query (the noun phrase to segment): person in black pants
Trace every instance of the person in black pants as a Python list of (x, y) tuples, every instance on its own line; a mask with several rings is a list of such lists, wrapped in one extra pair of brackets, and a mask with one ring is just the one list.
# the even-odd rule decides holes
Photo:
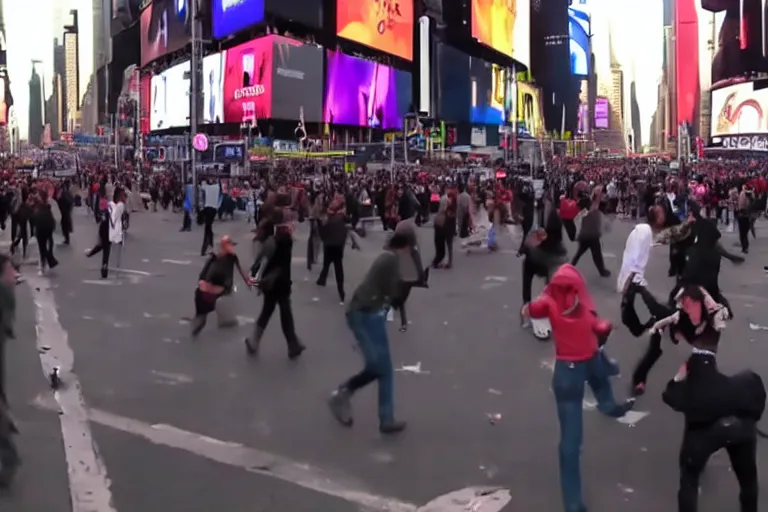
[(752, 371), (745, 371), (732, 376), (722, 375), (717, 366), (717, 349), (722, 329), (707, 311), (702, 288), (688, 285), (681, 293), (681, 318), (677, 323), (678, 332), (693, 346), (692, 355), (668, 384), (662, 395), (663, 401), (674, 410), (683, 414), (686, 419), (679, 457), (680, 483), (678, 494), (678, 512), (697, 512), (700, 478), (711, 455), (721, 449), (725, 449), (740, 487), (740, 512), (757, 512), (759, 486), (756, 460), (757, 438), (757, 425), (764, 413), (766, 401), (766, 389), (761, 377)]
[(591, 252), (595, 266), (602, 277), (608, 277), (612, 274), (606, 268), (602, 252), (601, 242), (603, 214), (600, 210), (600, 206), (602, 199), (602, 191), (599, 186), (592, 195), (590, 208), (586, 215), (582, 218), (581, 225), (577, 238), (578, 242), (578, 246), (570, 264), (576, 267), (580, 259), (588, 250)]
[[(453, 242), (456, 234), (457, 224), (457, 196), (455, 191), (451, 189), (446, 196), (441, 199), (437, 214), (434, 220), (434, 233), (435, 255), (431, 266), (436, 269), (443, 268), (451, 269), (453, 261)], [(448, 263), (442, 263), (447, 254)]]
[(331, 265), (333, 265), (337, 288), (341, 303), (345, 302), (343, 258), (346, 242), (349, 235), (346, 223), (346, 215), (343, 195), (337, 195), (330, 204), (325, 218), (321, 222), (320, 232), (324, 247), (322, 269), (316, 283), (320, 287), (325, 287)]
[(209, 248), (213, 248), (214, 235), (212, 227), (218, 211), (212, 207), (204, 207), (201, 213), (204, 226), (204, 233), (201, 251), (201, 256), (204, 256)]
[(53, 234), (56, 226), (56, 222), (52, 212), (47, 191), (39, 190), (38, 201), (33, 212), (33, 221), (35, 228), (35, 237), (38, 243), (39, 257), (39, 274), (43, 275), (47, 269), (53, 269), (59, 264), (53, 253)]
[(29, 244), (32, 209), (34, 201), (25, 190), (22, 200), (22, 193), (19, 194), (20, 204), (17, 209), (12, 215), (11, 220), (11, 233), (12, 243), (10, 251), (13, 256), (21, 242), (22, 248), (22, 258), (26, 261), (28, 250), (28, 244)]
[(102, 253), (102, 260), (100, 273), (102, 278), (105, 279), (108, 277), (109, 261), (111, 250), (111, 243), (109, 238), (110, 218), (109, 205), (104, 195), (104, 189), (100, 189), (98, 203), (95, 207), (97, 209), (99, 221), (98, 226), (98, 241), (96, 245), (86, 252), (86, 257), (90, 258), (98, 253)]
[(275, 227), (275, 234), (263, 244), (261, 253), (257, 258), (257, 263), (264, 260), (256, 277), (251, 279), (251, 283), (259, 287), (264, 296), (261, 312), (255, 324), (254, 331), (251, 337), (244, 340), (247, 353), (251, 356), (258, 355), (261, 341), (267, 326), (276, 307), (280, 308), (280, 320), (283, 333), (286, 339), (289, 359), (294, 360), (300, 357), (306, 348), (299, 339), (296, 333), (291, 304), (292, 283), (291, 274), (293, 239), (293, 232), (291, 223), (287, 219), (280, 208), (272, 213), (272, 220)]

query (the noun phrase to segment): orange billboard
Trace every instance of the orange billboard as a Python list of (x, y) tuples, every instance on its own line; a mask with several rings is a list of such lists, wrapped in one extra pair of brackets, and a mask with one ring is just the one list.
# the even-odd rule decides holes
[(413, 0), (337, 0), (337, 35), (343, 38), (410, 61), (413, 59), (413, 51), (414, 11)]
[(471, 36), (483, 44), (527, 66), (530, 60), (530, 0), (472, 0), (471, 7)]

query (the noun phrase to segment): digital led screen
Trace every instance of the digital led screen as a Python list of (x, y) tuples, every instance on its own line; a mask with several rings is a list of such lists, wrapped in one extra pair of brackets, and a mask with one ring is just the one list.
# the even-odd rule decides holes
[(211, 0), (212, 20), (213, 36), (217, 39), (221, 39), (257, 24), (263, 21), (265, 12), (264, 0)]
[[(716, 41), (716, 49), (711, 66), (711, 80), (713, 84), (726, 79), (742, 76), (751, 72), (768, 72), (768, 61), (764, 56), (764, 6), (762, 0), (701, 0), (701, 8), (712, 12), (725, 14)], [(683, 24), (691, 25), (690, 21), (698, 14), (694, 3), (674, 2), (676, 10), (676, 25), (679, 32)], [(678, 59), (698, 50), (693, 30), (697, 29), (699, 25), (694, 25), (690, 35), (685, 31), (683, 40), (677, 42)], [(703, 18), (697, 24), (710, 23)], [(697, 43), (704, 44), (703, 40)]]
[(272, 47), (273, 39), (269, 37), (262, 37), (245, 43), (228, 50), (225, 57), (225, 73), (223, 90), (224, 104), (224, 123), (235, 123), (254, 122), (259, 119), (267, 119), (271, 117), (273, 54)]
[(323, 28), (323, 0), (265, 0), (265, 11), (269, 13), (276, 18), (286, 20), (300, 24), (306, 27), (315, 28)]
[(569, 38), (571, 71), (574, 76), (585, 76), (589, 75), (590, 51), (589, 35), (591, 31), (590, 24), (590, 16), (585, 10), (569, 7)]
[(768, 108), (768, 89), (754, 90), (754, 82), (746, 82), (713, 90), (711, 94), (711, 107), (712, 117), (711, 136), (717, 136), (751, 134), (763, 134), (768, 133), (768, 119), (766, 115)]
[(471, 36), (483, 44), (527, 66), (530, 62), (530, 0), (472, 0), (471, 7)]
[(410, 61), (413, 59), (413, 46), (414, 18), (413, 0), (385, 0), (371, 1), (349, 0), (337, 0), (336, 7), (337, 36)]
[(456, 48), (439, 42), (436, 48), (436, 101), (439, 119), (451, 122), (469, 122), (471, 103), (471, 91), (469, 79), (469, 56)]
[(157, 75), (153, 76), (151, 80), (150, 113), (150, 130), (162, 130), (170, 128), (187, 126), (189, 122), (189, 100), (190, 82), (185, 77), (185, 72), (190, 70), (189, 61), (177, 65)]
[(540, 89), (530, 83), (518, 82), (517, 121), (518, 135), (526, 137), (537, 137), (543, 135), (545, 130), (543, 112)]
[(302, 108), (305, 122), (321, 122), (323, 112), (323, 51), (320, 47), (313, 44), (306, 44), (296, 40), (280, 36), (270, 36), (273, 40), (273, 58), (274, 68), (273, 72), (271, 101), (272, 106), (271, 113), (273, 118), (290, 120), (299, 119), (299, 108)]
[(469, 75), (471, 95), (470, 110), (470, 123), (500, 125), (504, 123), (505, 119), (504, 109), (505, 99), (504, 81), (506, 76), (498, 66), (493, 65), (481, 59), (469, 57), (470, 71)]
[(411, 100), (411, 73), (397, 70), (385, 65), (328, 50), (327, 56), (326, 90), (323, 122), (388, 129), (401, 129), (404, 115), (408, 110)]
[(202, 85), (203, 93), (203, 123), (220, 123), (224, 122), (224, 81), (226, 58), (226, 51), (207, 56), (203, 60), (203, 81)]
[(598, 129), (609, 129), (609, 102), (607, 98), (602, 97), (598, 97), (595, 101), (594, 127)]
[(141, 14), (140, 20), (141, 54), (141, 62), (143, 66), (167, 54), (178, 50), (190, 43), (190, 15), (188, 7), (189, 0), (154, 0)]

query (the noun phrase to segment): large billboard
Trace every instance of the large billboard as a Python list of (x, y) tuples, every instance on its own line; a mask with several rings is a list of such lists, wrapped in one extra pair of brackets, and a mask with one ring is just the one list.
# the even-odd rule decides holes
[(724, 12), (725, 16), (717, 37), (717, 47), (712, 64), (712, 83), (744, 75), (751, 72), (768, 71), (768, 63), (764, 55), (764, 29), (765, 5), (761, 0), (701, 0), (701, 7), (706, 10), (718, 13)]
[(270, 36), (273, 41), (273, 47), (272, 112), (272, 118), (289, 120), (298, 119), (300, 107), (303, 112), (305, 123), (321, 122), (323, 114), (323, 51), (321, 47), (280, 36)]
[(211, 0), (213, 38), (220, 39), (226, 37), (263, 21), (265, 12), (264, 0)]
[(468, 79), (469, 73), (469, 56), (456, 48), (446, 44), (438, 43), (436, 48), (435, 69), (435, 102), (438, 113), (436, 117), (449, 122), (469, 122), (471, 99), (470, 83)]
[(185, 126), (189, 125), (189, 110), (190, 106), (189, 99), (190, 84), (188, 78), (185, 78), (185, 72), (190, 70), (189, 62), (184, 62), (168, 69), (161, 73), (151, 78), (151, 94), (150, 129), (153, 131)]
[(591, 18), (585, 4), (572, 5), (568, 8), (569, 28), (569, 42), (571, 66), (571, 73), (575, 76), (586, 76), (589, 74), (590, 52)]
[(472, 0), (471, 7), (471, 36), (483, 44), (527, 66), (530, 64), (530, 0)]
[(711, 137), (719, 136), (749, 134), (768, 134), (768, 89), (754, 90), (755, 82), (746, 82), (713, 90), (711, 94)]
[(226, 54), (225, 73), (223, 89), (224, 105), (224, 123), (237, 123), (254, 122), (258, 120), (271, 118), (272, 79), (273, 61), (273, 37), (263, 37), (252, 40), (228, 50)]
[(206, 56), (203, 60), (203, 85), (202, 83), (204, 101), (203, 102), (203, 123), (220, 123), (224, 122), (224, 82), (226, 59), (226, 51)]
[(398, 57), (411, 61), (413, 56), (414, 9), (413, 0), (379, 1), (337, 0), (336, 7), (337, 11), (336, 20), (337, 35), (343, 38)]
[(298, 23), (307, 27), (318, 29), (323, 27), (322, 10), (323, 4), (323, 0), (266, 0), (265, 10), (275, 17)]
[(140, 22), (141, 52), (141, 64), (144, 66), (157, 59), (167, 54), (178, 50), (190, 43), (190, 13), (188, 8), (189, 0), (154, 0), (141, 14)]
[(505, 92), (504, 83), (506, 79), (506, 75), (503, 70), (481, 59), (470, 57), (469, 62), (469, 75), (471, 96), (470, 107), (470, 123), (500, 125), (505, 122)]
[(409, 109), (412, 93), (411, 74), (376, 62), (346, 55), (341, 52), (328, 50), (327, 55), (327, 69), (323, 121), (330, 123), (388, 129), (402, 129), (403, 118)]
[(517, 86), (518, 90), (517, 113), (518, 116), (517, 123), (518, 134), (522, 136), (537, 137), (544, 135), (545, 130), (541, 94), (540, 89), (528, 83), (518, 82)]

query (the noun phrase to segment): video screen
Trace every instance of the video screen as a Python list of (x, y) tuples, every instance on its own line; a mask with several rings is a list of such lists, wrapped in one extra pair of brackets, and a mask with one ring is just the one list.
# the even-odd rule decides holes
[(202, 85), (204, 102), (203, 123), (220, 123), (224, 122), (224, 81), (226, 58), (226, 51), (207, 56), (203, 60), (203, 81)]
[(569, 38), (571, 69), (572, 74), (576, 76), (585, 76), (589, 75), (590, 49), (589, 35), (591, 30), (590, 25), (590, 14), (582, 10), (570, 7), (568, 8), (569, 23)]
[(189, 102), (190, 82), (185, 77), (185, 72), (190, 70), (189, 62), (183, 62), (151, 78), (151, 92), (150, 103), (151, 107), (150, 120), (151, 131), (185, 126), (189, 125), (189, 114), (190, 106)]
[(323, 113), (323, 76), (324, 68), (322, 47), (312, 44), (308, 44), (282, 36), (269, 36), (274, 40), (273, 53), (274, 68), (271, 100), (272, 104), (272, 117), (276, 119), (294, 120), (299, 118), (299, 110), (302, 109), (305, 122), (310, 123), (321, 122)]
[(768, 133), (768, 89), (754, 90), (754, 82), (747, 82), (712, 90), (711, 97), (712, 118), (711, 135), (716, 136), (751, 134), (763, 134)]
[(141, 54), (141, 64), (144, 66), (157, 59), (167, 54), (178, 50), (190, 43), (190, 15), (188, 7), (189, 0), (154, 0), (141, 14), (140, 20)]
[(228, 0), (211, 0), (211, 8), (212, 14), (211, 18), (214, 38), (221, 39), (246, 29), (263, 21), (265, 13), (265, 7), (264, 0), (240, 0), (236, 1)]
[(597, 129), (609, 129), (609, 116), (610, 108), (608, 99), (604, 97), (598, 97), (595, 101), (594, 126)]
[(224, 98), (224, 123), (254, 123), (259, 119), (271, 119), (273, 52), (273, 39), (269, 36), (252, 40), (228, 50), (225, 57)]
[(471, 94), (470, 111), (470, 122), (479, 124), (502, 125), (505, 121), (504, 107), (505, 103), (505, 91), (504, 86), (505, 75), (501, 69), (481, 59), (470, 57), (470, 73), (469, 77)]
[(402, 129), (404, 114), (408, 111), (411, 100), (412, 86), (410, 73), (397, 70), (382, 64), (328, 50), (327, 55), (326, 91), (323, 121), (329, 123), (387, 129)]
[(470, 66), (469, 56), (456, 48), (446, 44), (438, 43), (436, 49), (436, 100), (439, 119), (451, 122), (469, 122), (471, 107), (471, 87), (468, 79)]
[(471, 7), (471, 36), (483, 44), (527, 66), (530, 64), (530, 27), (531, 23), (530, 8), (530, 0), (472, 0)]
[(413, 0), (336, 0), (337, 35), (343, 38), (398, 57), (411, 61), (413, 56), (414, 9)]

